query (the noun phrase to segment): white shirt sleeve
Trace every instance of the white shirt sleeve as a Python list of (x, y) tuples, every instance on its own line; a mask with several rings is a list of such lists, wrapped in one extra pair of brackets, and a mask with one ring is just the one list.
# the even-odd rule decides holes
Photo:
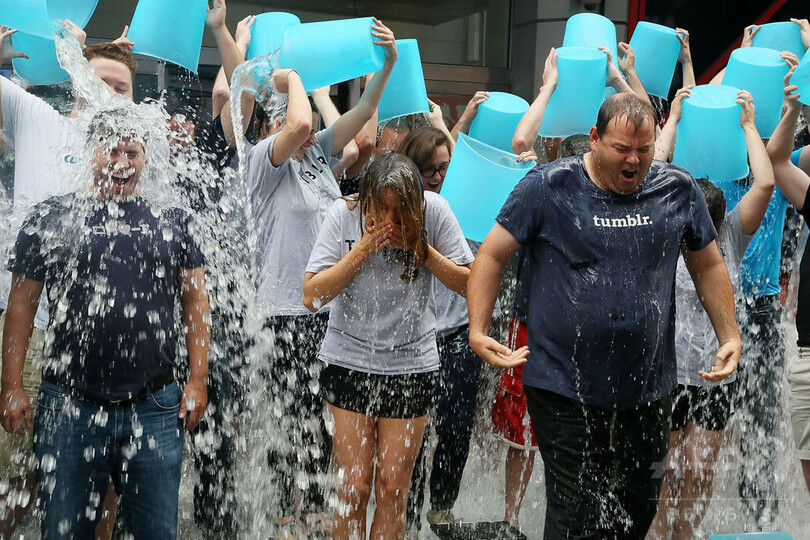
[(18, 138), (19, 130), (24, 129), (26, 125), (49, 115), (53, 117), (55, 122), (59, 115), (57, 111), (41, 99), (25, 91), (9, 79), (2, 77), (2, 103), (3, 131), (15, 142)]
[(428, 241), (435, 249), (458, 265), (465, 265), (473, 262), (474, 257), (464, 236), (459, 224), (448, 203), (445, 199), (431, 192), (425, 192), (427, 203), (426, 219), (431, 222), (428, 231)]
[(339, 262), (345, 254), (343, 248), (346, 239), (343, 237), (341, 225), (345, 216), (349, 213), (345, 200), (337, 199), (330, 208), (321, 227), (305, 271), (311, 273), (317, 273), (330, 268)]

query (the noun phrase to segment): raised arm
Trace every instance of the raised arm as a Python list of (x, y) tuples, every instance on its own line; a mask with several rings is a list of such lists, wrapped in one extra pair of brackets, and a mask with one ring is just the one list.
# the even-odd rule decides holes
[(310, 137), (312, 128), (312, 111), (302, 82), (298, 73), (290, 69), (278, 69), (273, 72), (273, 82), (277, 91), (288, 94), (288, 102), (286, 112), (286, 120), (280, 133), (273, 144), (273, 151), (271, 159), (272, 164), (277, 167), (292, 157), (295, 153), (306, 141)]
[(677, 128), (682, 115), (682, 100), (690, 95), (692, 86), (678, 89), (671, 104), (669, 116), (656, 141), (654, 159), (664, 161), (671, 161), (676, 141), (677, 132)]
[(23, 420), (26, 426), (31, 427), (33, 422), (33, 411), (23, 386), (23, 369), (27, 349), (33, 330), (34, 320), (43, 286), (43, 282), (27, 278), (16, 272), (12, 274), (12, 285), (8, 301), (2, 343), (2, 374), (0, 396), (0, 422), (5, 430), (10, 433), (24, 434)]
[(185, 427), (186, 431), (194, 429), (203, 417), (207, 404), (208, 355), (210, 344), (210, 314), (208, 297), (205, 291), (205, 276), (203, 267), (191, 269), (182, 269), (180, 273), (180, 299), (190, 370), (189, 378), (183, 390), (179, 419), (188, 416)]
[(604, 47), (599, 47), (607, 56), (607, 74), (606, 83), (615, 89), (617, 93), (628, 92), (635, 93), (635, 92), (624, 78), (621, 72), (614, 62), (612, 54), (608, 48)]
[(741, 351), (741, 341), (736, 319), (734, 296), (727, 269), (716, 244), (713, 240), (708, 246), (698, 251), (682, 250), (685, 262), (694, 282), (696, 291), (703, 306), (710, 319), (720, 346), (716, 355), (715, 364), (711, 372), (698, 371), (704, 379), (714, 382), (720, 381), (731, 375), (737, 367)]
[(447, 126), (443, 118), (443, 115), (441, 107), (432, 101), (428, 99), (430, 110), (430, 112), (427, 116), (429, 122), (431, 126), (437, 128), (445, 134), (450, 142), (450, 147), (451, 155), (455, 145), (456, 141)]
[(374, 75), (368, 83), (364, 92), (356, 106), (344, 114), (334, 125), (334, 152), (338, 152), (352, 139), (360, 132), (363, 127), (374, 115), (397, 58), (397, 51), (394, 33), (375, 18), (372, 27), (372, 35), (378, 40), (373, 43), (383, 46), (385, 53), (385, 61), (382, 69)]
[(552, 47), (546, 59), (542, 78), (543, 83), (534, 101), (519, 122), (512, 140), (512, 148), (514, 153), (519, 154), (532, 149), (537, 138), (539, 130), (543, 120), (546, 108), (555, 89), (558, 81), (557, 54), (555, 49)]
[[(220, 66), (212, 91), (212, 117), (219, 116), (230, 97), (230, 80), (226, 76), (224, 68)], [(243, 61), (249, 47), (251, 38), (251, 34), (250, 30), (256, 19), (252, 14), (243, 19), (238, 23), (234, 39)]]
[(797, 85), (790, 85), (790, 79), (795, 68), (791, 68), (785, 79), (785, 94), (786, 110), (768, 142), (767, 151), (771, 161), (775, 178), (776, 184), (788, 200), (800, 211), (804, 210), (804, 205), (810, 181), (810, 177), (801, 169), (792, 164), (790, 159), (793, 148), (793, 135), (802, 105), (798, 101)]
[(498, 290), (503, 276), (503, 269), (512, 255), (521, 247), (510, 232), (496, 223), (481, 245), (472, 268), (467, 287), (467, 298), (470, 324), (469, 329), (470, 345), (477, 355), (494, 367), (503, 368), (514, 367), (525, 363), (529, 352), (527, 346), (514, 351), (488, 336)]
[(627, 43), (623, 42), (618, 42), (619, 62), (619, 66), (621, 71), (624, 75), (628, 84), (636, 95), (638, 95), (652, 104), (651, 100), (637, 74), (634, 67), (635, 58), (635, 54), (631, 46)]
[(689, 42), (689, 33), (687, 30), (680, 28), (675, 28), (676, 35), (681, 45), (679, 59), (682, 69), (683, 87), (687, 87), (695, 85), (696, 83)]
[(451, 139), (455, 142), (458, 138), (458, 134), (461, 133), (468, 134), (471, 124), (475, 117), (476, 117), (479, 105), (489, 98), (489, 92), (485, 91), (477, 91), (468, 102), (463, 113), (461, 115), (451, 131)]
[(753, 178), (753, 184), (740, 201), (739, 205), (741, 229), (744, 234), (749, 235), (755, 234), (765, 215), (773, 192), (774, 184), (774, 174), (768, 154), (755, 125), (755, 108), (751, 94), (746, 91), (739, 91), (737, 101), (742, 109), (740, 123), (744, 132), (749, 161)]
[[(5, 26), (0, 26), (0, 65), (9, 62), (15, 58), (29, 58), (26, 54), (14, 50), (9, 37), (18, 31), (15, 29), (10, 29)], [(3, 129), (3, 118), (2, 107), (0, 107), (0, 129)], [(2, 89), (3, 85), (2, 81), (3, 77), (0, 76), (0, 102), (2, 99)]]

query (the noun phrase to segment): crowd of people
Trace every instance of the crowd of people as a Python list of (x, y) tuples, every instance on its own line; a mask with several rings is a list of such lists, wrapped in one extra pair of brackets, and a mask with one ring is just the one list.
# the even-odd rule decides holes
[[(364, 90), (352, 109), (339, 112), (326, 89), (307, 90), (293, 69), (267, 69), (262, 92), (233, 82), (247, 52), (255, 16), (240, 21), (233, 36), (225, 25), (226, 0), (215, 0), (205, 19), (223, 58), (213, 93), (213, 120), (202, 127), (195, 107), (165, 100), (133, 104), (137, 64), (126, 31), (114, 42), (85, 45), (83, 31), (67, 22), (65, 39), (82, 57), (69, 71), (74, 80), (75, 107), (63, 116), (18, 80), (0, 78), (0, 149), (14, 168), (5, 195), (8, 254), (0, 292), (2, 371), (0, 461), (0, 538), (8, 538), (34, 505), (44, 538), (112, 538), (121, 527), (137, 539), (176, 538), (184, 446), (190, 444), (195, 467), (194, 518), (207, 538), (241, 538), (238, 436), (258, 397), (271, 403), (274, 437), (261, 456), (273, 499), (265, 533), (277, 538), (420, 538), (422, 515), (437, 535), (451, 530), (470, 447), (483, 363), (503, 370), (491, 407), (491, 432), (506, 445), (504, 518), (498, 538), (536, 537), (540, 531), (521, 530), (519, 517), (538, 451), (545, 471), (545, 538), (692, 538), (712, 499), (714, 472), (731, 414), (741, 422), (739, 492), (747, 527), (769, 531), (779, 511), (775, 472), (780, 395), (785, 375), (790, 383), (790, 412), (797, 455), (810, 490), (810, 264), (802, 258), (797, 306), (798, 358), (787, 358), (780, 288), (782, 242), (788, 206), (807, 219), (810, 188), (810, 136), (792, 76), (800, 59), (787, 51), (782, 120), (768, 140), (757, 133), (754, 97), (744, 89), (736, 95), (751, 173), (732, 182), (714, 183), (670, 164), (680, 119), (695, 82), (687, 31), (678, 28), (683, 84), (661, 115), (636, 74), (630, 45), (619, 42), (617, 63), (607, 48), (607, 82), (617, 92), (603, 102), (591, 132), (545, 142), (547, 164), (537, 165), (515, 186), (483, 243), (468, 240), (441, 192), (459, 134), (467, 132), (488, 92), (475, 93), (455, 126), (447, 126), (440, 108), (378, 124), (377, 109), (398, 56), (394, 33), (374, 18), (371, 37), (384, 51), (383, 69), (362, 79)], [(538, 131), (558, 82), (557, 52), (550, 49), (538, 93), (513, 135), (514, 160), (537, 162)], [(0, 64), (19, 56), (8, 39), (16, 30), (0, 27)], [(492, 328), (493, 317), (511, 316), (507, 338)], [(810, 46), (810, 22), (796, 18), (805, 47)], [(504, 281), (504, 269), (517, 259), (516, 282)], [(741, 46), (750, 46), (758, 27), (748, 27)]]

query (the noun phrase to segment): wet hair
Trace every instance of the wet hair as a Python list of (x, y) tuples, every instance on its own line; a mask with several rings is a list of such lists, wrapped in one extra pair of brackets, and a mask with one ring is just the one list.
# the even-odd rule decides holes
[(626, 92), (611, 96), (603, 102), (599, 110), (596, 123), (596, 131), (600, 138), (604, 135), (608, 125), (611, 120), (616, 119), (625, 118), (627, 122), (632, 123), (637, 131), (646, 119), (649, 119), (654, 128), (656, 121), (656, 115), (655, 111), (649, 103), (645, 100), (632, 93)]
[(398, 150), (399, 153), (403, 154), (412, 160), (420, 171), (431, 167), (435, 152), (437, 147), (443, 145), (448, 149), (448, 155), (452, 153), (451, 143), (444, 132), (434, 127), (421, 127), (413, 130), (403, 139)]
[(396, 259), (404, 263), (405, 268), (400, 277), (407, 282), (413, 281), (418, 275), (419, 269), (428, 257), (428, 245), (425, 224), (425, 214), (426, 206), (421, 175), (415, 163), (404, 155), (389, 151), (372, 161), (359, 183), (359, 194), (346, 198), (351, 210), (360, 205), (360, 219), (361, 235), (365, 216), (374, 215), (379, 207), (383, 190), (390, 189), (396, 192), (400, 198), (399, 212), (401, 232), (405, 248), (396, 250)]
[(384, 129), (388, 128), (400, 132), (410, 132), (413, 128), (412, 121), (406, 116), (400, 116), (379, 124), (378, 126), (376, 142), (379, 143)]
[(117, 44), (110, 42), (105, 42), (87, 46), (83, 51), (84, 56), (88, 61), (94, 58), (103, 58), (115, 61), (124, 64), (130, 71), (133, 84), (134, 85), (137, 63), (132, 53)]
[(103, 145), (112, 146), (124, 139), (129, 139), (139, 142), (145, 148), (149, 138), (150, 125), (138, 116), (137, 106), (130, 102), (124, 102), (99, 110), (88, 123), (87, 145)]
[(726, 200), (722, 190), (713, 184), (707, 178), (701, 178), (696, 180), (704, 195), (709, 211), (711, 218), (716, 230), (719, 232), (724, 220), (726, 212)]
[(558, 158), (566, 158), (586, 153), (591, 151), (590, 140), (587, 134), (575, 134), (563, 139), (558, 150)]

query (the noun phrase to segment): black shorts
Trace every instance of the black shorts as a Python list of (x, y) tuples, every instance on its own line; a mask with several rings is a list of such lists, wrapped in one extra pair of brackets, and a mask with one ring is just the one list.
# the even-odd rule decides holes
[(427, 414), (433, 404), (434, 389), (437, 378), (437, 371), (399, 375), (382, 375), (365, 373), (329, 364), (321, 374), (320, 381), (324, 399), (335, 407), (370, 416), (388, 418), (417, 418)]
[(684, 429), (690, 420), (703, 429), (717, 432), (724, 429), (733, 411), (731, 401), (734, 383), (716, 386), (687, 386), (679, 385), (673, 395), (673, 410), (671, 426), (671, 431), (676, 431)]

